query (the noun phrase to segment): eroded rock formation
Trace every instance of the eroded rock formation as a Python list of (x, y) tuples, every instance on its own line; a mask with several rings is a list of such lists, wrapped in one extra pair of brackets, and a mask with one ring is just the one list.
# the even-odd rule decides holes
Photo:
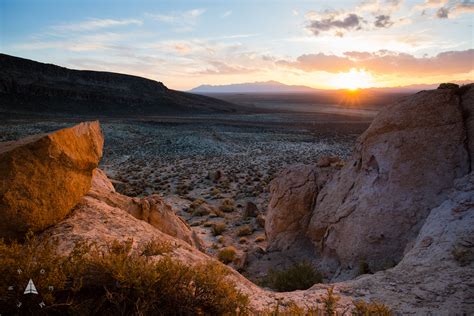
[(64, 218), (91, 187), (92, 172), (97, 166), (102, 155), (103, 136), (98, 122), (88, 122), (48, 134), (29, 137), (18, 141), (1, 143), (0, 148), (0, 215), (2, 219), (0, 223), (0, 236), (8, 238), (21, 238), (29, 230), (36, 232), (55, 224)]
[(197, 236), (191, 229), (188, 224), (174, 213), (170, 205), (165, 202), (161, 196), (153, 195), (142, 198), (134, 198), (126, 196), (116, 192), (112, 184), (102, 170), (96, 169), (93, 176), (92, 187), (86, 196), (102, 202), (112, 207), (122, 209), (136, 218), (144, 221), (148, 223), (159, 230), (164, 233), (182, 240), (195, 247), (201, 248), (200, 240)]
[[(295, 232), (302, 231), (314, 243), (320, 266), (329, 275), (336, 279), (346, 279), (359, 275), (359, 264), (367, 264), (370, 271), (377, 271), (395, 265), (411, 247), (431, 210), (445, 200), (456, 179), (472, 171), (472, 157), (474, 135), (473, 118), (474, 84), (457, 89), (443, 89), (420, 92), (382, 110), (365, 133), (360, 136), (351, 159), (322, 187), (314, 184), (322, 171), (315, 168), (311, 175), (313, 184), (297, 190), (292, 190), (291, 178), (301, 179), (305, 178), (298, 169), (292, 173), (286, 173), (273, 184), (272, 199), (269, 209), (270, 218), (286, 218), (286, 224), (279, 224), (277, 220), (267, 221), (266, 229), (273, 247), (283, 250), (284, 245), (279, 240), (291, 239)], [(273, 205), (285, 195), (285, 203), (278, 208)], [(308, 203), (308, 196), (316, 200)], [(301, 223), (300, 227), (291, 223)]]

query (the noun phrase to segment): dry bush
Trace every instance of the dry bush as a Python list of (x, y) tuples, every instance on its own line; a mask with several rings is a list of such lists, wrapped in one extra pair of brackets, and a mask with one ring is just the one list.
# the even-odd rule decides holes
[(322, 297), (322, 301), (324, 306), (324, 310), (326, 314), (331, 316), (335, 314), (336, 313), (337, 303), (340, 299), (339, 295), (334, 294), (334, 286), (327, 288), (327, 295)]
[(146, 243), (143, 247), (143, 249), (141, 255), (144, 256), (153, 256), (162, 255), (168, 253), (172, 251), (174, 247), (168, 242), (159, 241), (154, 239)]
[(352, 310), (352, 314), (355, 316), (391, 316), (394, 314), (393, 313), (389, 307), (381, 303), (375, 302), (377, 301), (366, 302), (362, 300), (357, 300), (359, 301), (353, 301), (354, 308)]
[(225, 223), (221, 222), (220, 223), (216, 223), (212, 224), (212, 229), (211, 227), (212, 233), (215, 236), (221, 235), (227, 228), (227, 225)]
[(251, 235), (253, 233), (253, 229), (248, 225), (247, 225), (240, 227), (237, 233), (237, 237), (238, 235), (239, 237)]
[(222, 249), (218, 252), (218, 259), (222, 262), (226, 264), (233, 262), (235, 260), (237, 251), (236, 251), (235, 247), (231, 246), (229, 246)]
[[(113, 242), (104, 247), (99, 247), (91, 243), (78, 243), (69, 256), (61, 256), (55, 253), (55, 243), (40, 243), (29, 235), (23, 245), (14, 242), (10, 244), (0, 240), (0, 310), (6, 314), (19, 314), (15, 298), (23, 298), (23, 292), (29, 278), (33, 278), (40, 297), (47, 304), (40, 312), (44, 314), (101, 315), (158, 315), (177, 314), (184, 315), (205, 314), (212, 315), (233, 314), (237, 308), (241, 311), (246, 311), (248, 298), (240, 293), (226, 277), (228, 271), (226, 267), (216, 263), (208, 263), (189, 266), (167, 256), (155, 260), (143, 253), (164, 252), (163, 246), (153, 241), (145, 245), (144, 249), (132, 252), (132, 240), (123, 243)], [(21, 313), (26, 314), (38, 313), (37, 304), (29, 306), (24, 304)], [(8, 291), (9, 285), (15, 285), (13, 291)], [(54, 286), (54, 291), (49, 290), (49, 286)], [(22, 273), (17, 273), (18, 268), (22, 269)]]
[(235, 208), (234, 203), (234, 201), (230, 199), (224, 199), (220, 207), (220, 210), (227, 213), (233, 212)]

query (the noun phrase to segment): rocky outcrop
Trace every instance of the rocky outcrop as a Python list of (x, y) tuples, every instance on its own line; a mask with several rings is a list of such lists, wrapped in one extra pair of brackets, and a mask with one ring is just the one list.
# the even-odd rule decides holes
[[(298, 230), (311, 239), (316, 248), (315, 253), (319, 258), (319, 267), (335, 279), (345, 279), (353, 277), (360, 273), (359, 266), (364, 263), (373, 272), (395, 265), (412, 246), (431, 209), (444, 201), (455, 179), (468, 174), (472, 169), (472, 108), (474, 84), (457, 89), (443, 89), (421, 92), (387, 107), (380, 112), (366, 132), (360, 136), (350, 160), (322, 187), (314, 184), (314, 180), (320, 177), (320, 170), (315, 169), (311, 175), (312, 184), (303, 189), (293, 190), (293, 184), (290, 179), (305, 179), (306, 175), (297, 170), (283, 175), (275, 181), (281, 188), (272, 191), (269, 214), (280, 221), (267, 221), (266, 229), (269, 234), (269, 241), (291, 239)], [(274, 206), (278, 200), (286, 201), (279, 207)], [(281, 250), (287, 245), (274, 243)], [(314, 198), (313, 202), (308, 202), (308, 196)], [(293, 224), (296, 218), (301, 225)]]
[(321, 190), (314, 208), (307, 233), (316, 245), (323, 258), (327, 258), (333, 269), (352, 270), (348, 275), (353, 276), (356, 272), (360, 262), (366, 262), (373, 272), (397, 262), (402, 258), (405, 248), (417, 235), (431, 208), (442, 202), (446, 197), (444, 190), (451, 188), (455, 179), (469, 172), (468, 154), (464, 143), (466, 136), (459, 96), (455, 90), (435, 90), (422, 92), (382, 110), (365, 133), (358, 140), (353, 156), (339, 174)]
[(57, 223), (65, 217), (91, 187), (92, 172), (97, 166), (102, 155), (103, 136), (98, 122), (88, 122), (48, 134), (29, 137), (18, 141), (1, 143), (0, 148), (0, 213), (2, 219), (0, 223), (0, 236), (8, 238), (21, 238), (28, 230), (39, 231)]
[(201, 242), (197, 235), (192, 230), (187, 223), (174, 213), (170, 205), (165, 202), (161, 196), (153, 195), (142, 198), (134, 198), (123, 195), (115, 191), (113, 185), (102, 170), (95, 169), (91, 189), (87, 195), (112, 207), (122, 209), (137, 219), (145, 221), (162, 232), (171, 236), (178, 238), (199, 249), (201, 248)]
[(320, 188), (322, 187), (331, 173), (328, 169), (322, 169), (311, 166), (303, 165), (299, 165), (287, 169), (281, 172), (270, 184), (270, 192), (271, 196), (265, 220), (265, 230), (269, 244), (269, 250), (276, 249), (288, 249), (294, 244), (301, 241), (305, 236), (305, 230), (310, 220), (311, 212), (315, 205), (315, 201)]
[(447, 192), (446, 198), (442, 203), (431, 210), (411, 249), (407, 252), (401, 262), (394, 268), (371, 275), (364, 275), (352, 281), (339, 283), (337, 285), (341, 291), (345, 291), (347, 295), (363, 295), (365, 299), (373, 299), (384, 302), (400, 314), (408, 314), (425, 315), (433, 313), (444, 315), (469, 315), (474, 313), (474, 288), (471, 283), (474, 278), (474, 172), (454, 181), (454, 187)]

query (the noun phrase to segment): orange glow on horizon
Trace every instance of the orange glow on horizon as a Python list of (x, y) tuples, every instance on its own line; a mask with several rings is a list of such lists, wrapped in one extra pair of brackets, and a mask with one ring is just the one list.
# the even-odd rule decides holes
[(362, 88), (367, 88), (373, 85), (373, 78), (371, 74), (363, 69), (352, 68), (349, 72), (341, 73), (337, 74), (333, 81), (330, 84), (336, 88), (342, 89), (346, 89), (350, 91), (356, 91)]

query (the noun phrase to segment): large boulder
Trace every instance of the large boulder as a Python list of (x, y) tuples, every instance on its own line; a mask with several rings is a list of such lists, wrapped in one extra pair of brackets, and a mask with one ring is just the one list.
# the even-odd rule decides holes
[(314, 243), (323, 259), (334, 273), (337, 268), (342, 272), (341, 278), (351, 277), (358, 273), (359, 264), (367, 265), (373, 271), (380, 270), (401, 260), (406, 248), (416, 237), (430, 210), (446, 198), (446, 190), (452, 187), (454, 179), (467, 174), (470, 170), (469, 154), (465, 142), (467, 136), (458, 88), (442, 90), (423, 91), (390, 106), (381, 111), (368, 129), (358, 140), (352, 158), (345, 166), (319, 193), (308, 228), (307, 233)]
[(0, 237), (11, 238), (22, 238), (28, 230), (40, 231), (62, 220), (78, 202), (81, 198), (91, 187), (92, 172), (97, 166), (102, 156), (103, 137), (98, 121), (88, 122), (47, 134), (31, 136), (17, 141), (0, 143)]

